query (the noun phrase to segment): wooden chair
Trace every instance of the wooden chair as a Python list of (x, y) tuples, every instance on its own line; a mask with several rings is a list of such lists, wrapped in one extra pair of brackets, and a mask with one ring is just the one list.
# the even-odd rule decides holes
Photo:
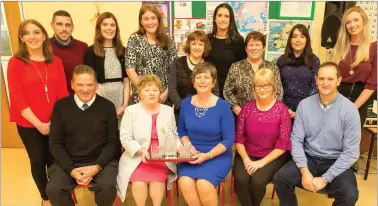
[[(119, 206), (121, 205), (121, 201), (118, 196), (117, 194), (116, 196), (116, 200), (115, 198), (114, 204), (115, 206)], [(77, 204), (78, 203), (75, 192), (73, 189), (71, 193), (75, 204)], [(93, 188), (93, 185), (90, 184), (86, 186), (78, 185), (77, 185), (75, 189), (78, 188)]]

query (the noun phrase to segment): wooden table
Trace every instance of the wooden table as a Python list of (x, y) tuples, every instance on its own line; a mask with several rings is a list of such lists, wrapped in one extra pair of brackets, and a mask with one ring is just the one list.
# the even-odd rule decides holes
[(368, 127), (364, 129), (368, 131), (368, 132), (372, 134), (368, 153), (368, 157), (365, 170), (364, 179), (364, 180), (368, 180), (367, 179), (369, 172), (370, 163), (372, 156), (374, 144), (374, 141), (377, 140), (377, 127)]

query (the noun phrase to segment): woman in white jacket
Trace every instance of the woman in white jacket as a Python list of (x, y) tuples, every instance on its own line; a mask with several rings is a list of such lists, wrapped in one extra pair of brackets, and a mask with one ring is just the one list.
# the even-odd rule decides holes
[(125, 201), (128, 182), (132, 182), (132, 193), (137, 206), (145, 206), (148, 194), (148, 188), (154, 206), (160, 205), (164, 196), (165, 190), (165, 183), (167, 179), (168, 189), (170, 189), (174, 180), (177, 178), (176, 164), (171, 162), (145, 162), (150, 157), (149, 152), (154, 144), (156, 148), (163, 143), (164, 139), (167, 135), (176, 137), (179, 143), (177, 134), (174, 113), (172, 108), (168, 106), (159, 103), (159, 98), (162, 91), (162, 85), (160, 79), (154, 75), (143, 75), (139, 81), (137, 86), (140, 102), (127, 108), (121, 123), (120, 134), (121, 144), (125, 150), (122, 155), (119, 164), (119, 172), (117, 178), (117, 184), (118, 194), (122, 201)]

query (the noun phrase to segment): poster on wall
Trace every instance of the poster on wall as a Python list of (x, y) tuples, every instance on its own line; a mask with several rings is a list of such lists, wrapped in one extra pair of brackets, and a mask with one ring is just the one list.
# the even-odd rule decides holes
[(377, 39), (377, 2), (369, 1), (360, 1), (356, 2), (356, 5), (361, 7), (366, 13), (368, 17), (370, 23), (369, 23), (371, 31), (371, 35), (373, 39), (373, 41), (376, 41)]
[(175, 18), (192, 18), (192, 2), (188, 2), (176, 1), (174, 3), (174, 10)]
[(267, 47), (267, 51), (270, 52), (279, 52), (283, 53), (284, 52), (286, 47), (287, 41), (291, 28), (295, 25), (300, 23), (301, 24), (305, 25), (308, 29), (311, 37), (311, 32), (312, 28), (311, 25), (311, 21), (294, 21), (276, 20), (272, 20), (268, 22)]
[(213, 17), (214, 11), (217, 6), (222, 3), (228, 3), (232, 8), (234, 13), (236, 26), (240, 34), (245, 38), (247, 34), (253, 31), (258, 31), (266, 35), (267, 28), (268, 8), (269, 2), (243, 2), (227, 1), (225, 2), (206, 2), (206, 9), (207, 31), (209, 34), (212, 30), (213, 22)]
[(265, 60), (271, 62), (275, 61), (284, 53), (275, 53), (269, 52), (271, 53), (266, 53), (265, 56)]
[(156, 6), (160, 13), (162, 17), (164, 26), (166, 28), (167, 34), (170, 34), (170, 2), (168, 1), (143, 1), (142, 4), (152, 4)]
[(201, 30), (206, 31), (206, 19), (178, 18), (173, 19), (174, 38), (178, 52), (178, 56), (182, 56), (186, 55), (184, 51), (184, 45), (187, 39), (187, 36), (193, 31), (197, 30)]
[(231, 1), (227, 4), (230, 4), (233, 10), (235, 18), (235, 22), (238, 30), (241, 35), (245, 38), (249, 33), (254, 31), (258, 31), (266, 35), (268, 12), (268, 2), (239, 2)]
[(278, 4), (279, 9), (278, 12), (278, 18), (281, 19), (301, 19), (312, 20), (314, 16), (315, 2), (310, 1), (294, 2), (283, 2), (279, 1)]

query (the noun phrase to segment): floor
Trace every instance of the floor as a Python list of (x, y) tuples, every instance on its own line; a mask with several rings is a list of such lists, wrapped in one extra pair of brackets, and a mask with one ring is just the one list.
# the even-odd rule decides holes
[[(31, 175), (29, 161), (25, 149), (7, 149), (3, 148), (1, 151), (1, 206), (39, 206), (41, 200)], [(377, 205), (377, 181), (376, 174), (370, 174), (367, 181), (364, 181), (362, 175), (357, 175), (357, 179), (360, 196), (356, 206), (373, 206)], [(321, 194), (311, 193), (297, 188), (297, 194), (299, 205), (314, 206), (323, 205), (321, 206), (332, 205), (332, 199), (330, 199), (325, 195)], [(93, 194), (86, 189), (75, 189), (78, 202), (77, 206), (95, 206)], [(268, 186), (266, 195), (261, 205), (264, 206), (279, 206), (279, 201), (276, 195), (273, 200), (271, 199), (272, 185), (268, 185)], [(126, 201), (121, 205), (125, 206), (134, 206), (135, 204), (129, 190), (128, 192)], [(228, 176), (227, 180), (226, 191), (226, 205), (229, 205), (230, 180)], [(181, 194), (178, 200), (177, 206), (187, 206)], [(376, 158), (372, 162), (372, 167), (376, 168)], [(235, 194), (235, 200), (236, 206), (240, 205)], [(166, 199), (162, 204), (163, 206), (167, 205)], [(147, 205), (152, 205), (149, 201)]]

